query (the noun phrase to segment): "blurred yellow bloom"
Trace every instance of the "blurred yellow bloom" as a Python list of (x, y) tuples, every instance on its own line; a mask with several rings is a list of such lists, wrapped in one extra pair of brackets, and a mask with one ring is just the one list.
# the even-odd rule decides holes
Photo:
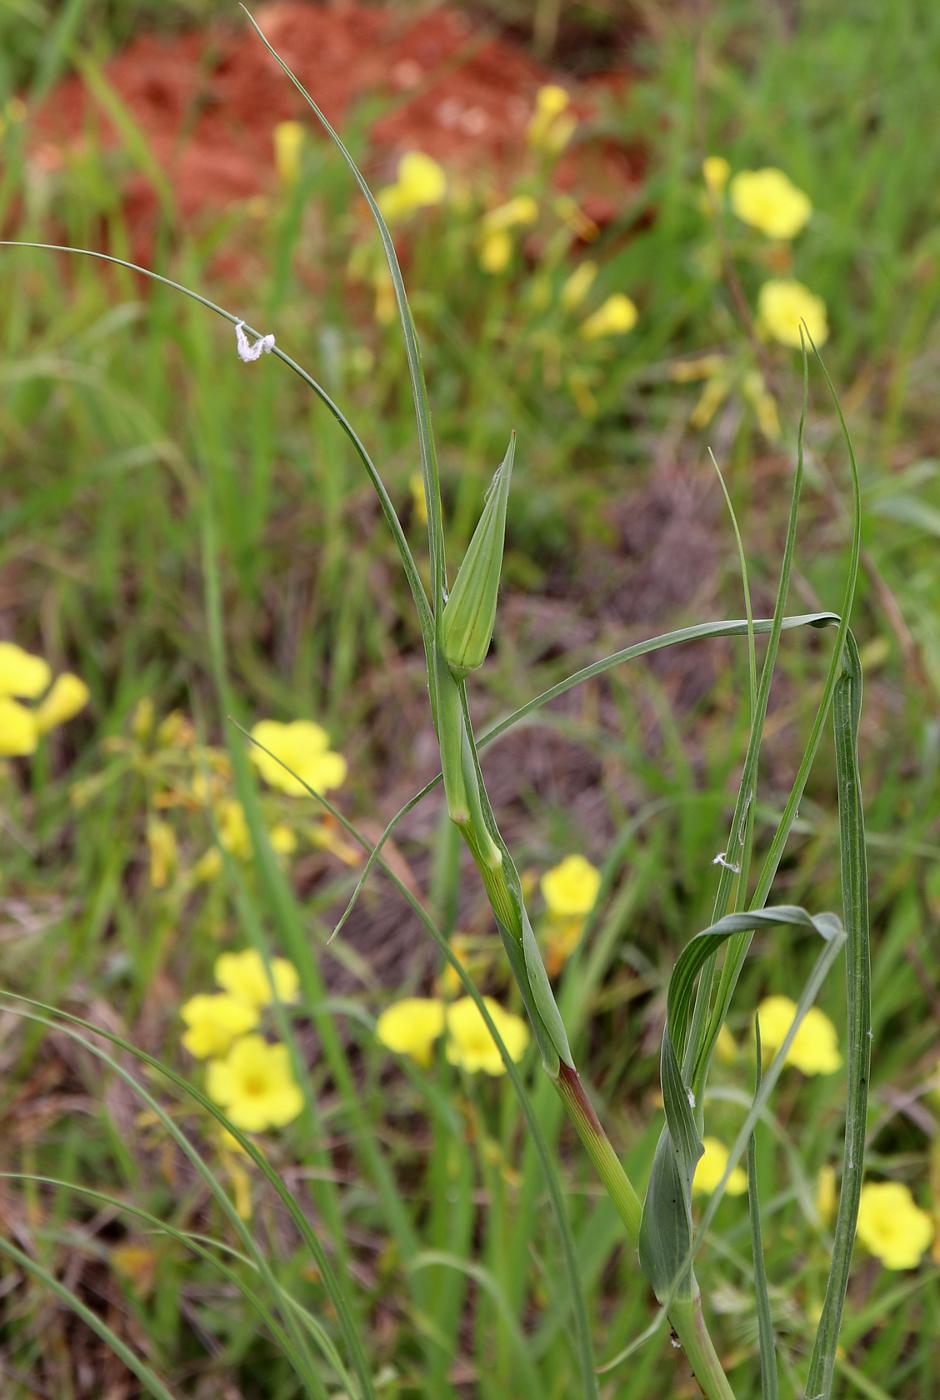
[(409, 478), (409, 488), (411, 495), (413, 512), (418, 523), (427, 525), (427, 504), (423, 478), (421, 472), (415, 472)]
[(730, 176), (730, 164), (724, 156), (712, 155), (705, 158), (702, 167), (702, 172), (704, 183), (708, 192), (715, 196), (720, 195), (727, 184)]
[(131, 734), (139, 742), (144, 742), (150, 738), (153, 732), (155, 719), (155, 707), (153, 699), (147, 695), (138, 701), (131, 716)]
[(276, 169), (280, 179), (286, 186), (296, 181), (300, 171), (302, 150), (305, 137), (305, 128), (299, 121), (284, 121), (274, 125), (273, 136)]
[(767, 388), (762, 374), (757, 369), (746, 372), (742, 382), (742, 389), (745, 397), (751, 404), (754, 409), (761, 432), (772, 443), (780, 438), (780, 424), (776, 401)]
[(518, 228), (532, 225), (537, 221), (539, 212), (536, 200), (531, 195), (519, 195), (498, 206), (485, 212), (481, 220), (482, 229), (486, 232)]
[(725, 370), (727, 363), (725, 356), (714, 354), (707, 354), (694, 359), (677, 361), (670, 366), (669, 377), (674, 383), (689, 383), (711, 378)]
[(374, 315), (378, 324), (387, 326), (394, 322), (397, 312), (397, 302), (393, 283), (386, 267), (382, 266), (376, 273), (374, 281), (375, 300), (374, 305)]
[(270, 1127), (281, 1127), (296, 1118), (303, 1108), (303, 1096), (294, 1078), (286, 1045), (269, 1045), (260, 1035), (252, 1034), (237, 1041), (226, 1058), (212, 1061), (208, 1068), (207, 1089), (210, 1098), (222, 1108), (235, 1126), (246, 1132), (262, 1131)]
[(568, 111), (570, 99), (565, 89), (557, 85), (552, 84), (541, 87), (536, 95), (535, 109), (527, 128), (527, 141), (532, 148), (545, 154), (558, 155), (568, 143), (576, 128), (576, 120)]
[[(727, 1150), (719, 1140), (713, 1137), (704, 1137), (703, 1142), (704, 1151), (696, 1166), (692, 1187), (693, 1194), (711, 1195), (717, 1187), (727, 1167), (729, 1156)], [(730, 1174), (725, 1189), (726, 1195), (735, 1196), (743, 1194), (747, 1189), (746, 1172), (737, 1165)]]
[(869, 1252), (879, 1258), (887, 1268), (895, 1270), (915, 1268), (933, 1239), (934, 1225), (929, 1215), (917, 1206), (908, 1188), (901, 1183), (879, 1182), (864, 1185), (861, 1193), (857, 1232), (859, 1240)]
[(758, 327), (774, 340), (788, 346), (800, 348), (800, 323), (804, 322), (811, 338), (818, 347), (826, 342), (829, 333), (825, 302), (796, 280), (786, 279), (773, 279), (763, 284), (758, 295)]
[(541, 890), (549, 911), (553, 916), (565, 918), (582, 917), (589, 913), (597, 897), (601, 880), (600, 871), (581, 855), (573, 854), (567, 856), (556, 866), (546, 872), (541, 881)]
[(296, 1002), (299, 996), (299, 977), (292, 963), (281, 957), (270, 958), (270, 974), (260, 953), (254, 949), (246, 949), (240, 952), (228, 952), (220, 955), (213, 968), (216, 983), (232, 996), (252, 1007), (261, 1008), (271, 1004), (276, 999), (283, 1003)]
[(235, 1040), (258, 1025), (259, 1016), (256, 1008), (230, 995), (220, 994), (198, 994), (184, 1003), (179, 1014), (188, 1028), (182, 1037), (182, 1045), (196, 1058), (203, 1059), (225, 1055)]
[(176, 867), (178, 854), (176, 837), (173, 829), (167, 822), (154, 818), (148, 823), (147, 838), (149, 853), (149, 875), (152, 888), (157, 890), (165, 888), (169, 882)]
[[(34, 753), (39, 737), (58, 725), (65, 723), (83, 708), (89, 697), (88, 687), (76, 676), (66, 672), (60, 675), (48, 690), (52, 670), (43, 658), (30, 654), (14, 643), (3, 640), (0, 644), (0, 756), (20, 756)], [(23, 699), (37, 699), (47, 692), (37, 707), (32, 711), (17, 702)]]
[(51, 678), (51, 670), (47, 662), (41, 657), (28, 653), (16, 644), (8, 641), (0, 641), (0, 697), (13, 696), (23, 699), (36, 699), (46, 690)]
[(200, 883), (210, 882), (215, 879), (223, 872), (223, 858), (217, 847), (213, 846), (204, 853), (197, 862), (193, 872), (194, 879)]
[(546, 932), (546, 966), (550, 977), (555, 977), (563, 968), (579, 944), (584, 931), (584, 920), (580, 917), (573, 918), (553, 918), (549, 920)]
[(620, 292), (612, 295), (593, 313), (581, 323), (580, 333), (583, 338), (593, 340), (626, 333), (634, 327), (638, 318), (637, 308), (629, 297)]
[(246, 815), (241, 803), (233, 799), (226, 799), (219, 804), (216, 813), (220, 843), (225, 851), (238, 859), (247, 859), (251, 853), (251, 840)]
[(820, 1221), (824, 1224), (828, 1225), (834, 1217), (837, 1204), (836, 1175), (834, 1168), (830, 1165), (824, 1165), (818, 1174), (815, 1201), (816, 1208)]
[(387, 1007), (379, 1016), (376, 1026), (376, 1039), (395, 1053), (408, 1055), (421, 1066), (427, 1067), (432, 1063), (434, 1043), (444, 1030), (444, 1004), (437, 999), (412, 997), (403, 999)]
[(596, 277), (598, 269), (597, 264), (590, 260), (585, 260), (578, 265), (562, 285), (560, 296), (560, 303), (564, 310), (571, 311), (581, 305), (589, 291)]
[(446, 195), (447, 179), (443, 168), (431, 158), (419, 152), (410, 152), (402, 157), (397, 168), (397, 177), (395, 183), (379, 191), (377, 201), (382, 214), (389, 223), (405, 218), (420, 209), (440, 204)]
[(76, 675), (66, 672), (57, 677), (48, 692), (36, 708), (35, 717), (38, 733), (43, 734), (56, 727), (67, 722), (80, 712), (88, 702), (90, 693), (86, 684)]
[(486, 212), (481, 219), (478, 256), (481, 268), (492, 275), (497, 275), (505, 271), (511, 260), (514, 244), (509, 231), (534, 224), (538, 217), (538, 205), (533, 197), (526, 195), (519, 195), (499, 206)]
[[(505, 1069), (500, 1053), (478, 1008), (471, 998), (465, 997), (449, 1006), (446, 1013), (447, 1038), (445, 1052), (449, 1063), (461, 1066), (468, 1073), (482, 1072), (495, 1076), (503, 1074)], [(517, 1016), (504, 1010), (498, 1003), (489, 998), (484, 998), (484, 1002), (513, 1062), (521, 1059), (529, 1043), (529, 1031), (525, 1022)]]
[[(265, 780), (272, 786), (289, 795), (306, 796), (305, 784), (322, 794), (343, 784), (347, 773), (346, 761), (342, 756), (329, 750), (329, 740), (325, 731), (313, 722), (300, 720), (285, 724), (270, 720), (256, 722), (251, 732), (253, 738), (272, 753), (267, 753), (256, 747), (251, 748), (251, 757)], [(275, 755), (292, 771), (288, 772), (271, 754)]]
[(38, 744), (38, 734), (34, 713), (14, 699), (0, 695), (0, 757), (26, 756), (35, 752)]
[(715, 1048), (715, 1054), (720, 1062), (726, 1064), (732, 1064), (736, 1061), (738, 1053), (737, 1044), (727, 1025), (723, 1024), (716, 1039)]
[[(843, 1065), (839, 1051), (836, 1030), (830, 1019), (819, 1008), (811, 1007), (801, 1023), (788, 1053), (786, 1062), (793, 1065), (806, 1075), (835, 1073)], [(792, 1000), (784, 996), (771, 996), (761, 1001), (758, 1008), (762, 1051), (768, 1057), (774, 1054), (781, 1046), (795, 1018), (797, 1007)]]
[(489, 233), (484, 233), (481, 238), (478, 255), (480, 266), (483, 271), (491, 275), (498, 275), (505, 271), (511, 261), (514, 244), (511, 236), (506, 230), (496, 230)]
[(730, 187), (731, 206), (737, 216), (743, 221), (771, 238), (789, 240), (801, 231), (811, 216), (812, 206), (807, 196), (793, 184), (783, 172), (773, 166), (754, 171), (742, 171), (731, 180)]
[(731, 379), (720, 371), (707, 381), (698, 400), (689, 417), (690, 425), (697, 429), (704, 429), (709, 425), (718, 409), (727, 397), (731, 388)]
[(284, 823), (278, 823), (269, 831), (269, 838), (272, 849), (279, 855), (288, 856), (296, 851), (298, 844), (298, 839), (293, 829)]

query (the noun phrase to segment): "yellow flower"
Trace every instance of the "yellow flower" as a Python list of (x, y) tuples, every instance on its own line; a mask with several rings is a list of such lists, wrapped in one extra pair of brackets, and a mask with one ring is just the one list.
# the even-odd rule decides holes
[(511, 261), (513, 249), (513, 241), (509, 233), (504, 230), (496, 230), (489, 233), (484, 233), (481, 239), (478, 256), (480, 265), (483, 271), (491, 275), (498, 275), (505, 271)]
[(237, 1041), (226, 1058), (212, 1061), (208, 1068), (207, 1089), (210, 1098), (222, 1108), (235, 1126), (246, 1132), (262, 1131), (270, 1127), (282, 1127), (297, 1117), (303, 1107), (302, 1094), (293, 1076), (287, 1046), (268, 1044), (260, 1035), (252, 1034)]
[(481, 222), (484, 233), (530, 226), (538, 220), (538, 204), (531, 195), (519, 195), (484, 213)]
[(395, 1002), (382, 1012), (376, 1024), (376, 1037), (387, 1048), (398, 1054), (407, 1054), (421, 1066), (426, 1067), (432, 1063), (434, 1042), (444, 1030), (444, 1004), (436, 999), (412, 997)]
[(586, 916), (593, 906), (599, 890), (601, 878), (599, 870), (581, 855), (568, 855), (556, 866), (545, 873), (541, 881), (541, 890), (550, 914), (560, 918), (573, 918)]
[(147, 834), (150, 867), (149, 872), (151, 887), (156, 890), (165, 888), (169, 882), (177, 864), (177, 842), (173, 828), (165, 821), (154, 819), (148, 823)]
[(420, 209), (440, 204), (446, 195), (447, 181), (445, 173), (441, 166), (430, 157), (419, 152), (409, 152), (402, 157), (398, 165), (396, 182), (380, 191), (377, 197), (379, 207), (387, 222), (394, 222), (410, 215)]
[(90, 693), (86, 684), (76, 675), (66, 672), (57, 677), (46, 695), (34, 711), (38, 733), (43, 734), (56, 727), (67, 722), (80, 712), (88, 702)]
[(580, 335), (588, 341), (626, 333), (634, 327), (638, 318), (637, 308), (629, 297), (621, 293), (616, 293), (607, 298), (599, 308), (582, 322), (580, 329)]
[(45, 691), (51, 678), (51, 669), (43, 658), (28, 653), (12, 642), (2, 641), (0, 645), (0, 696), (12, 696), (28, 699), (36, 699)]
[[(703, 1142), (704, 1153), (697, 1163), (692, 1186), (692, 1193), (710, 1195), (715, 1191), (728, 1165), (728, 1152), (720, 1141), (713, 1137), (704, 1137)], [(730, 1174), (725, 1189), (727, 1195), (735, 1196), (743, 1194), (747, 1189), (747, 1179), (744, 1170), (737, 1165)]]
[(554, 83), (540, 88), (536, 95), (535, 109), (527, 128), (527, 141), (533, 149), (551, 155), (557, 155), (568, 143), (576, 128), (576, 119), (568, 113), (570, 99), (566, 90)]
[[(478, 1008), (471, 998), (466, 996), (447, 1008), (446, 1018), (447, 1036), (445, 1051), (448, 1061), (471, 1073), (480, 1071), (495, 1076), (503, 1074), (505, 1069), (500, 1053)], [(498, 1003), (489, 998), (484, 998), (485, 1004), (513, 1062), (520, 1060), (529, 1043), (529, 1028), (521, 1018), (504, 1010)]]
[(721, 1063), (730, 1065), (736, 1061), (738, 1052), (737, 1044), (727, 1025), (723, 1024), (718, 1034), (715, 1045), (715, 1055)]
[(297, 1001), (299, 996), (299, 977), (292, 963), (281, 957), (271, 957), (269, 964), (270, 972), (259, 952), (254, 949), (246, 949), (240, 952), (221, 953), (214, 966), (214, 977), (218, 985), (235, 998), (253, 1007), (261, 1008), (271, 1004), (275, 999), (283, 1004)]
[(807, 196), (793, 184), (783, 172), (773, 166), (754, 171), (742, 171), (731, 180), (730, 189), (731, 206), (737, 216), (743, 221), (771, 238), (790, 240), (801, 231), (811, 216), (812, 206)]
[(223, 868), (223, 860), (220, 852), (217, 847), (213, 846), (202, 855), (194, 867), (193, 876), (196, 882), (201, 883), (211, 882), (221, 875)]
[(899, 1182), (879, 1182), (864, 1185), (861, 1194), (857, 1228), (858, 1238), (869, 1252), (879, 1258), (887, 1268), (895, 1270), (915, 1268), (933, 1239), (934, 1226), (929, 1215), (917, 1206), (908, 1188)]
[(560, 296), (560, 302), (563, 309), (570, 311), (580, 306), (590, 289), (596, 277), (598, 269), (597, 264), (590, 260), (585, 260), (577, 266), (562, 285)]
[(757, 369), (746, 372), (742, 382), (742, 387), (745, 398), (749, 401), (754, 409), (761, 432), (772, 443), (780, 438), (780, 424), (776, 401), (768, 390), (761, 372)]
[(195, 1057), (201, 1059), (223, 1056), (235, 1040), (258, 1025), (259, 1016), (256, 1008), (230, 995), (220, 994), (198, 994), (184, 1003), (180, 1010), (181, 1017), (188, 1028), (182, 1037), (182, 1045)]
[(284, 823), (278, 823), (270, 830), (269, 835), (270, 844), (275, 853), (282, 856), (289, 856), (297, 850), (298, 840), (294, 830)]
[[(253, 738), (272, 753), (267, 753), (256, 747), (251, 749), (251, 757), (265, 780), (272, 786), (289, 795), (306, 796), (305, 784), (321, 794), (343, 785), (347, 772), (346, 761), (342, 756), (329, 750), (329, 740), (325, 731), (313, 722), (300, 720), (285, 724), (270, 720), (256, 722), (251, 732)], [(271, 754), (275, 755), (292, 771), (288, 772)]]
[[(801, 1023), (788, 1053), (786, 1062), (793, 1065), (806, 1075), (835, 1073), (841, 1066), (842, 1060), (838, 1048), (836, 1029), (828, 1017), (819, 1008), (811, 1007)], [(797, 1008), (792, 1000), (784, 996), (772, 996), (761, 1001), (758, 1010), (762, 1049), (768, 1058), (780, 1048), (794, 1020)]]
[(483, 270), (493, 275), (501, 274), (510, 263), (514, 245), (509, 231), (530, 225), (538, 219), (538, 206), (534, 198), (528, 195), (519, 195), (499, 206), (486, 212), (481, 219), (479, 250), (479, 262)]
[(247, 859), (251, 852), (251, 840), (246, 816), (242, 804), (233, 799), (226, 799), (219, 804), (216, 813), (219, 832), (219, 841), (224, 850), (238, 859)]
[(712, 155), (705, 158), (702, 167), (702, 172), (704, 183), (709, 194), (716, 196), (721, 194), (728, 182), (730, 175), (730, 164), (724, 156)]
[(273, 136), (276, 169), (280, 180), (286, 185), (292, 184), (298, 178), (301, 164), (301, 156), (305, 134), (303, 125), (297, 121), (284, 121), (274, 125)]
[(800, 322), (804, 322), (811, 338), (818, 347), (825, 343), (829, 334), (825, 302), (796, 280), (786, 279), (772, 279), (762, 285), (758, 297), (758, 324), (761, 330), (775, 340), (787, 346), (800, 347)]
[(824, 1165), (818, 1174), (815, 1201), (817, 1213), (821, 1222), (828, 1225), (834, 1217), (837, 1204), (836, 1175), (834, 1168), (830, 1165)]
[(38, 744), (38, 733), (33, 712), (15, 700), (0, 695), (0, 757), (26, 756), (35, 752)]

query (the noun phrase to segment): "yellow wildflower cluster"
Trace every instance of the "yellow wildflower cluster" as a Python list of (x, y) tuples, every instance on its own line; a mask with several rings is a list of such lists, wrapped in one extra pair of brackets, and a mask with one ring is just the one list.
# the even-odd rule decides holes
[[(836, 1029), (828, 1017), (816, 1007), (811, 1007), (801, 1022), (786, 1056), (786, 1063), (795, 1067), (808, 1076), (833, 1073), (841, 1069), (842, 1059), (839, 1051)], [(780, 1049), (796, 1017), (797, 1005), (786, 996), (771, 996), (760, 1002), (758, 1010), (762, 1051), (767, 1058), (771, 1057)]]
[[(379, 1017), (376, 1026), (376, 1036), (381, 1043), (396, 1053), (407, 1055), (424, 1068), (432, 1063), (435, 1042), (445, 1034), (444, 1050), (448, 1061), (470, 1073), (482, 1072), (492, 1076), (504, 1074), (505, 1068), (500, 1053), (475, 1002), (468, 996), (449, 1004), (437, 998), (405, 998), (389, 1006)], [(488, 997), (483, 1001), (513, 1061), (520, 1060), (529, 1043), (529, 1028), (521, 1018), (507, 1011), (496, 1001)]]
[(570, 111), (570, 97), (563, 87), (550, 83), (539, 89), (536, 95), (535, 108), (527, 128), (527, 141), (532, 149), (545, 155), (556, 156), (566, 147), (576, 129), (577, 121)]
[[(224, 871), (226, 858), (246, 866), (253, 860), (254, 842), (246, 810), (234, 794), (230, 759), (222, 748), (199, 742), (192, 722), (178, 710), (157, 721), (153, 701), (145, 696), (132, 715), (129, 736), (107, 739), (104, 748), (108, 754), (120, 754), (121, 760), (77, 784), (72, 795), (76, 807), (85, 807), (129, 770), (144, 777), (148, 803), (145, 826), (151, 888), (170, 891), (176, 900), (217, 879)], [(270, 847), (285, 862), (306, 844), (308, 849), (327, 850), (348, 865), (358, 864), (361, 855), (344, 837), (336, 819), (320, 813), (312, 802), (301, 809), (293, 799), (307, 790), (269, 754), (254, 746), (249, 753), (273, 792), (261, 795), (260, 810)], [(346, 759), (330, 749), (327, 734), (309, 720), (286, 724), (261, 720), (252, 731), (259, 741), (280, 757), (315, 790), (322, 792), (338, 787), (346, 778)]]
[(917, 1206), (908, 1188), (904, 1184), (893, 1182), (866, 1183), (862, 1189), (859, 1207), (857, 1233), (860, 1243), (890, 1270), (915, 1269), (934, 1238), (934, 1224), (929, 1214)]
[[(84, 708), (89, 698), (88, 688), (78, 676), (66, 671), (53, 680), (51, 669), (45, 659), (27, 652), (14, 643), (3, 640), (0, 644), (0, 757), (27, 756), (35, 752), (43, 735), (70, 720)], [(24, 700), (40, 702), (33, 706), (22, 704)]]
[(442, 204), (447, 192), (447, 177), (441, 166), (429, 156), (419, 152), (409, 152), (402, 156), (398, 164), (395, 182), (378, 191), (377, 203), (386, 221), (390, 224), (403, 221), (420, 210)]
[(674, 383), (703, 382), (701, 394), (689, 418), (690, 426), (699, 429), (706, 428), (723, 402), (737, 389), (753, 410), (762, 434), (771, 442), (777, 441), (780, 435), (780, 424), (776, 401), (770, 392), (760, 371), (752, 366), (739, 366), (729, 357), (716, 354), (708, 354), (692, 360), (679, 361), (671, 367), (670, 376)]
[[(703, 163), (702, 172), (708, 212), (715, 213), (722, 203), (726, 188), (731, 209), (741, 221), (779, 243), (789, 243), (804, 229), (813, 212), (811, 201), (781, 170), (773, 167), (741, 171), (732, 176), (729, 162), (723, 156), (711, 155)], [(795, 278), (781, 277), (767, 280), (759, 289), (756, 322), (758, 332), (764, 337), (798, 349), (801, 344), (800, 328), (802, 322), (817, 347), (827, 342), (829, 332), (826, 306), (823, 300)], [(752, 386), (751, 396), (760, 417), (762, 400), (765, 415), (769, 412), (764, 389)], [(708, 386), (705, 394), (720, 401), (724, 395), (717, 386)], [(771, 427), (776, 420), (776, 406), (766, 420)], [(709, 416), (710, 403), (703, 403), (700, 414)], [(776, 436), (762, 423), (762, 429), (768, 437)], [(786, 263), (790, 255), (784, 252), (783, 258)]]
[(195, 995), (182, 1005), (180, 1015), (186, 1027), (181, 1043), (195, 1058), (208, 1060), (207, 1091), (236, 1127), (248, 1133), (287, 1125), (302, 1111), (303, 1097), (294, 1078), (286, 1045), (268, 1043), (257, 1031), (263, 1010), (275, 1001), (285, 1003), (297, 1002), (300, 982), (292, 962), (276, 956), (267, 963), (256, 950), (224, 953), (217, 959), (213, 973), (220, 992)]

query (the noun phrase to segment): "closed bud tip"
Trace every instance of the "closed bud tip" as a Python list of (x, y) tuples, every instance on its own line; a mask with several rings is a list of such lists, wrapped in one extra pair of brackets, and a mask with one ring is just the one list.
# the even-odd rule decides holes
[(459, 570), (442, 616), (441, 650), (454, 679), (462, 680), (485, 661), (493, 635), (504, 547), (506, 517), (515, 449), (514, 433), (504, 458), (490, 486), (479, 521)]

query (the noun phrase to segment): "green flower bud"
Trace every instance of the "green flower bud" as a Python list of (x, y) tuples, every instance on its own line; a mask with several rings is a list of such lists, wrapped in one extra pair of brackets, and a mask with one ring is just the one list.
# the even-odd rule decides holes
[(514, 433), (503, 461), (494, 477), (486, 497), (482, 513), (455, 580), (441, 619), (441, 650), (454, 679), (462, 680), (485, 661), (493, 633), (504, 546), (506, 516), (515, 449)]

